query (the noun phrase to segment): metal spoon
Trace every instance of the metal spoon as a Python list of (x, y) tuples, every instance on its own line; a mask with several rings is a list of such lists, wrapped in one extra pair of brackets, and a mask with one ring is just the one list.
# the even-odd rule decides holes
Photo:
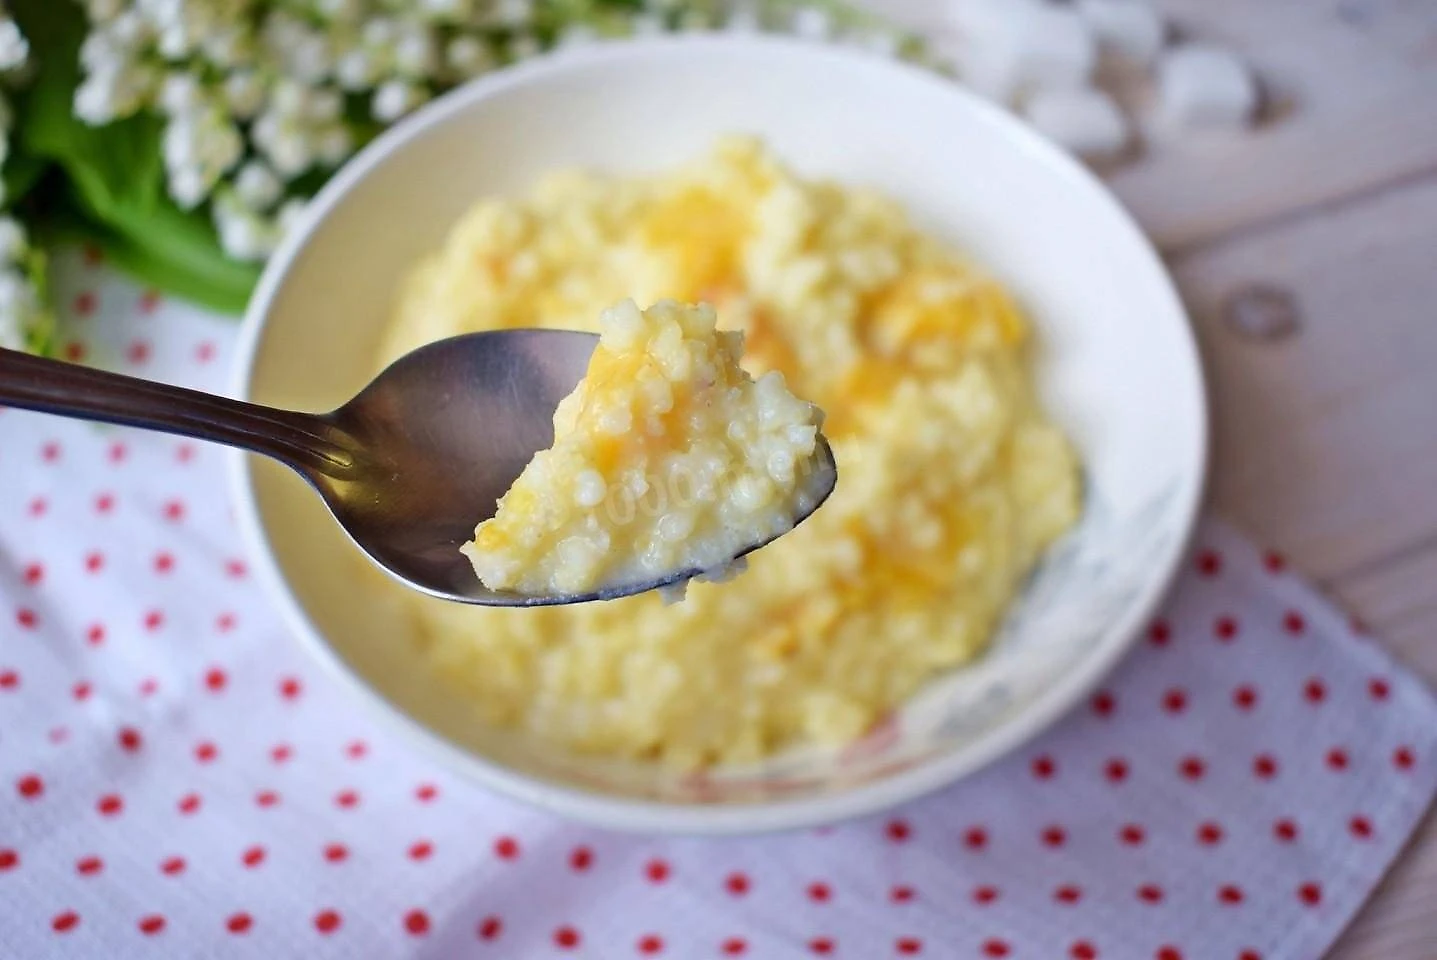
[[(0, 348), (0, 404), (61, 415), (151, 429), (236, 446), (277, 459), (300, 473), (319, 493), (345, 532), (381, 569), (415, 589), (443, 599), (479, 605), (511, 607), (551, 605), (617, 598), (679, 583), (704, 572), (690, 569), (647, 582), (617, 586), (582, 595), (530, 596), (486, 589), (459, 550), (536, 453), (552, 444), (554, 410), (583, 377), (598, 337), (576, 332), (522, 329), (469, 334), (429, 344), (395, 361), (348, 403), (327, 414), (280, 410)], [(795, 526), (825, 500), (836, 484), (836, 465), (823, 438), (814, 468), (805, 477), (806, 495)], [(742, 551), (739, 557), (776, 539), (771, 537)]]

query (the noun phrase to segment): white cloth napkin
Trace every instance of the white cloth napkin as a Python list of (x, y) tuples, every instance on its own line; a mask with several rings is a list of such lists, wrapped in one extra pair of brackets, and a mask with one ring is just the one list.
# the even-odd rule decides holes
[[(0, 410), (0, 956), (8, 958), (630, 958), (956, 957), (1133, 960), (1311, 960), (1325, 951), (1377, 882), (1437, 790), (1437, 709), (1429, 692), (1271, 557), (1213, 522), (1163, 617), (1097, 696), (1031, 745), (967, 781), (889, 814), (825, 830), (748, 840), (647, 839), (574, 826), (482, 791), (409, 753), (306, 662), (249, 576), (225, 502), (219, 449), (189, 441)], [(78, 256), (61, 264), (69, 355), (159, 378), (222, 390), (233, 326), (146, 295)]]

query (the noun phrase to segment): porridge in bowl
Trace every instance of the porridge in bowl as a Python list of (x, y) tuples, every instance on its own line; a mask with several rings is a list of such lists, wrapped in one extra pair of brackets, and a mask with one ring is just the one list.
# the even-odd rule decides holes
[(1033, 564), (1078, 519), (1081, 479), (1073, 448), (1039, 408), (1028, 369), (1028, 323), (1000, 285), (956, 252), (915, 228), (899, 205), (868, 190), (801, 179), (755, 142), (733, 138), (691, 164), (648, 178), (564, 172), (544, 179), (524, 197), (484, 200), (456, 224), (442, 248), (418, 267), (403, 291), (380, 362), (441, 337), (488, 329), (537, 327), (594, 330), (597, 308), (627, 299), (712, 304), (721, 328), (744, 334), (743, 365), (754, 378), (779, 370), (794, 393), (820, 407), (841, 480), (828, 502), (803, 524), (751, 557), (749, 572), (728, 584), (694, 583), (684, 603), (669, 605), (652, 593), (604, 603), (522, 610), (478, 609), (418, 599), (412, 601), (425, 659), (474, 706), (476, 720), (518, 729), (580, 752), (662, 763), (680, 769), (751, 762), (799, 744), (840, 745), (859, 736), (926, 681), (980, 655)]

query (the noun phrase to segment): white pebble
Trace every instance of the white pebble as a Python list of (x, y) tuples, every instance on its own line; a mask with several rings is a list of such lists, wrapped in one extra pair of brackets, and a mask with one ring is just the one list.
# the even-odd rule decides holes
[(1158, 123), (1167, 129), (1207, 128), (1235, 128), (1245, 125), (1254, 115), (1258, 102), (1258, 88), (1254, 75), (1236, 55), (1224, 49), (1206, 45), (1190, 45), (1173, 50), (1161, 59), (1158, 66)]
[(1085, 20), (1069, 7), (1060, 7), (1028, 0), (969, 0), (959, 21), (967, 36), (961, 63), (964, 79), (986, 96), (1010, 104), (1034, 89), (1086, 85), (1097, 61), (1097, 43)]
[(1167, 31), (1161, 16), (1149, 0), (1077, 0), (1077, 10), (1087, 23), (1101, 46), (1124, 58), (1139, 64), (1150, 64), (1162, 50)]
[(1091, 88), (1040, 90), (1025, 103), (1024, 114), (1037, 129), (1066, 149), (1088, 158), (1107, 158), (1120, 153), (1128, 143), (1129, 127), (1127, 119), (1110, 96), (1099, 90)]

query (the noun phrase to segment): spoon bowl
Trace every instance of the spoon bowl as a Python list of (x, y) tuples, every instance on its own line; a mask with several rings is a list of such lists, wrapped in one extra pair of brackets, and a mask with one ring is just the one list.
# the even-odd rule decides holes
[[(451, 601), (495, 607), (542, 606), (613, 599), (673, 585), (704, 573), (697, 569), (677, 570), (663, 577), (581, 594), (532, 595), (490, 590), (481, 583), (460, 550), (537, 452), (552, 445), (554, 411), (582, 380), (599, 338), (595, 334), (556, 330), (518, 329), (468, 334), (431, 343), (396, 360), (348, 402), (326, 414), (281, 410), (0, 349), (0, 404), (187, 435), (240, 447), (278, 459), (302, 475), (319, 494), (349, 539), (384, 571), (417, 591)], [(837, 482), (832, 452), (821, 438), (813, 467), (805, 476), (794, 526), (822, 504)], [(738, 553), (742, 556), (777, 538), (772, 535)]]

